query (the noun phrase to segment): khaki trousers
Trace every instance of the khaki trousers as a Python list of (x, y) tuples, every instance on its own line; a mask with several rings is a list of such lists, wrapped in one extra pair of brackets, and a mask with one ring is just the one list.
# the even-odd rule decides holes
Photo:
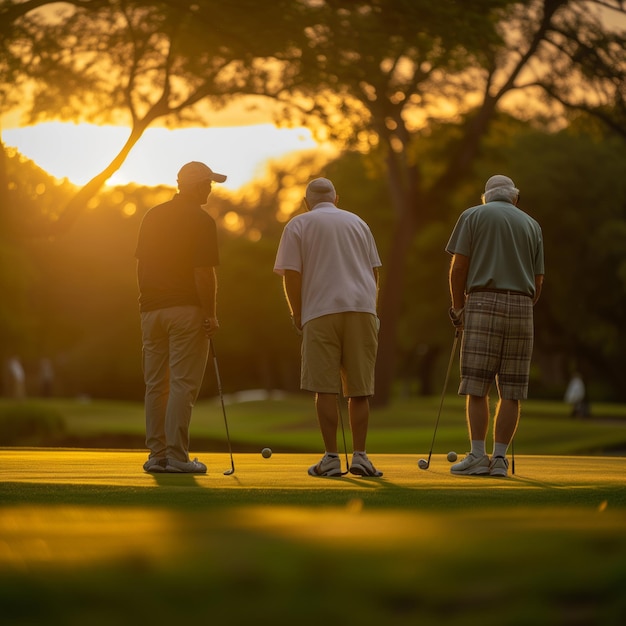
[(184, 462), (189, 461), (189, 431), (192, 409), (200, 390), (208, 358), (208, 339), (202, 327), (203, 315), (198, 306), (178, 306), (141, 313), (143, 369), (145, 385), (146, 444), (150, 452), (150, 458), (169, 458)]

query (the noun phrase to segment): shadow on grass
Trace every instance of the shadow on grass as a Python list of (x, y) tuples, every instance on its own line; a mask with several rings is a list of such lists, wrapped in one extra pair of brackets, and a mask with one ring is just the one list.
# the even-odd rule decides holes
[[(344, 506), (347, 501), (357, 498), (362, 500), (365, 506), (374, 509), (459, 512), (508, 507), (587, 507), (594, 510), (604, 501), (618, 507), (626, 507), (626, 484), (603, 487), (576, 486), (564, 487), (529, 479), (499, 480), (495, 488), (490, 488), (496, 480), (484, 479), (444, 488), (423, 485), (412, 487), (401, 486), (384, 479), (342, 478), (328, 479), (328, 488), (305, 489), (297, 488), (272, 489), (243, 487), (236, 475), (223, 478), (232, 482), (225, 488), (203, 484), (198, 476), (177, 474), (155, 476), (151, 485), (146, 487), (94, 484), (49, 484), (21, 482), (0, 482), (0, 500), (4, 506), (23, 504), (42, 505), (129, 506), (207, 509), (247, 505), (309, 506), (314, 507)], [(341, 482), (341, 489), (335, 487), (334, 482)], [(509, 489), (505, 482), (513, 483)]]

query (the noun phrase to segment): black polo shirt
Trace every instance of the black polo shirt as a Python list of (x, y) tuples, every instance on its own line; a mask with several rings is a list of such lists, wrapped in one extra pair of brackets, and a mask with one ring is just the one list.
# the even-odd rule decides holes
[(177, 194), (173, 199), (149, 210), (144, 217), (140, 227), (136, 251), (140, 310), (142, 312), (182, 305), (200, 305), (194, 278), (194, 267), (214, 267), (219, 264), (216, 225), (212, 217), (205, 212), (196, 201), (191, 200), (184, 195)]

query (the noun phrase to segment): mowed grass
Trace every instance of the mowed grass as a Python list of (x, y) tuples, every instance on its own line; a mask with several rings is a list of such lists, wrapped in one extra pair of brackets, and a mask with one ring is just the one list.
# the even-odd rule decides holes
[[(134, 449), (0, 448), (0, 604), (4, 624), (122, 624), (182, 622), (233, 624), (278, 622), (317, 625), (328, 621), (350, 624), (499, 624), (624, 624), (626, 619), (626, 465), (626, 406), (596, 405), (591, 420), (572, 420), (567, 406), (558, 402), (526, 402), (516, 440), (516, 475), (507, 479), (453, 477), (445, 457), (448, 449), (463, 453), (468, 447), (462, 399), (452, 394), (445, 399), (430, 470), (418, 470), (417, 460), (428, 455), (440, 398), (403, 399), (372, 413), (368, 449), (377, 466), (385, 472), (383, 479), (314, 479), (305, 470), (318, 459), (321, 444), (310, 395), (247, 397), (225, 397), (236, 468), (234, 476), (222, 475), (230, 467), (220, 400), (205, 397), (196, 406), (191, 428), (192, 452), (210, 465), (207, 476), (148, 475), (142, 472), (144, 418), (141, 403), (54, 399), (42, 403), (62, 415), (69, 435), (97, 446), (101, 437), (122, 434), (139, 443)], [(269, 445), (275, 452), (270, 459), (262, 459), (260, 449)]]
[[(529, 401), (522, 404), (522, 417), (515, 441), (519, 452), (531, 454), (613, 454), (626, 452), (626, 405), (602, 403), (592, 406), (593, 413), (590, 419), (572, 419), (569, 415), (570, 407), (562, 402)], [(242, 394), (225, 394), (226, 412), (233, 449), (241, 452), (256, 451), (266, 446), (281, 452), (319, 452), (321, 443), (311, 394), (267, 394), (266, 399), (255, 399), (263, 396), (263, 392)], [(69, 436), (83, 446), (99, 446), (100, 441), (109, 442), (116, 435), (125, 436), (134, 448), (143, 448), (144, 422), (143, 405), (137, 402), (95, 401), (54, 398), (46, 401), (29, 400), (28, 405), (56, 411), (63, 419)], [(398, 398), (388, 407), (372, 409), (368, 447), (372, 452), (393, 454), (428, 454), (441, 397)], [(208, 397), (200, 400), (194, 409), (191, 428), (192, 446), (195, 440), (207, 451), (227, 451), (224, 420), (218, 397)], [(437, 434), (435, 451), (444, 452), (452, 450), (462, 453), (467, 449), (467, 431), (464, 414), (464, 399), (450, 392), (443, 403)], [(342, 415), (349, 442), (347, 405), (342, 402)], [(13, 403), (0, 399), (0, 411), (6, 410)], [(66, 445), (62, 439), (56, 445)]]
[(6, 624), (120, 624), (184, 622), (236, 624), (259, 622), (318, 624), (323, 621), (364, 624), (452, 624), (463, 620), (479, 624), (623, 624), (626, 611), (623, 589), (626, 582), (626, 458), (517, 454), (515, 476), (508, 479), (452, 477), (444, 454), (434, 454), (429, 471), (418, 470), (416, 454), (371, 454), (385, 475), (381, 480), (360, 478), (314, 479), (305, 472), (318, 454), (275, 453), (269, 460), (258, 454), (235, 454), (236, 474), (222, 475), (230, 466), (228, 454), (194, 450), (210, 466), (207, 476), (151, 475), (142, 473), (143, 450), (0, 449), (0, 604)]

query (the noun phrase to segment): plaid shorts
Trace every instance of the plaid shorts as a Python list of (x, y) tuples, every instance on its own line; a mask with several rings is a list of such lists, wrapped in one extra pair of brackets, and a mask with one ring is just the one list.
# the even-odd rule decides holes
[(461, 371), (459, 395), (487, 396), (491, 386), (495, 380), (501, 399), (522, 400), (527, 398), (534, 332), (533, 325), (533, 303), (531, 298), (519, 294), (487, 292), (478, 292), (469, 294), (465, 306), (460, 365)]

